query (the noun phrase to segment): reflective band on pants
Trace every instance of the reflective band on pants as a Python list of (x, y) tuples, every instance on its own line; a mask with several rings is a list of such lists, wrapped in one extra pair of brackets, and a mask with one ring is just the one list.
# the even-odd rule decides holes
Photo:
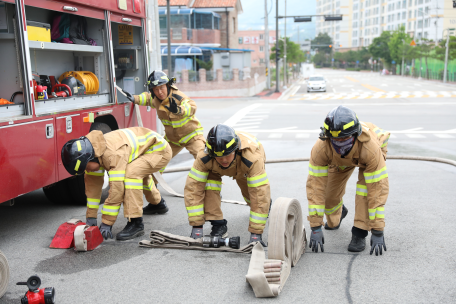
[(101, 168), (97, 171), (89, 172), (85, 171), (85, 174), (95, 176), (104, 176), (105, 171), (103, 167), (99, 167)]
[(192, 167), (188, 175), (192, 178), (198, 181), (206, 183), (207, 182), (208, 174), (210, 173), (206, 172), (203, 172), (199, 171), (196, 169)]
[(250, 221), (256, 223), (262, 224), (266, 224), (266, 219), (267, 221), (268, 214), (262, 214), (256, 213), (252, 211), (250, 211)]
[(309, 163), (309, 175), (315, 176), (317, 177), (321, 177), (328, 176), (328, 166), (314, 166)]
[(325, 213), (327, 214), (331, 214), (338, 210), (343, 204), (343, 200), (341, 200), (341, 201), (338, 205), (331, 209), (325, 209)]
[(109, 171), (108, 173), (109, 177), (109, 181), (124, 181), (125, 177), (125, 171)]
[(200, 129), (197, 129), (191, 133), (187, 135), (179, 140), (179, 143), (184, 144), (186, 143), (195, 136), (198, 135), (202, 135), (204, 131), (203, 132), (203, 128), (198, 128)]
[(325, 207), (324, 205), (310, 205), (308, 206), (309, 210), (309, 215), (315, 215), (322, 216), (324, 215)]
[(148, 185), (143, 185), (143, 190), (151, 191), (154, 187), (153, 184), (154, 180), (152, 179), (151, 179)]
[(379, 207), (375, 209), (368, 209), (369, 214), (369, 218), (370, 220), (374, 220), (376, 218), (384, 218), (385, 214), (384, 211), (384, 207)]
[(205, 185), (205, 190), (210, 190), (221, 191), (221, 187), (222, 183), (221, 181), (211, 180), (207, 180), (206, 187)]
[(362, 196), (367, 196), (368, 192), (367, 187), (366, 185), (357, 184), (356, 190), (356, 194)]
[(204, 214), (204, 204), (203, 204), (196, 206), (186, 207), (187, 211), (189, 217), (193, 216), (202, 215)]
[(119, 212), (120, 206), (110, 206), (104, 205), (101, 211), (102, 214), (110, 215), (115, 216), (117, 216)]
[(96, 209), (98, 210), (100, 202), (100, 199), (88, 198), (87, 199), (87, 207), (89, 208)]
[(124, 186), (125, 184), (125, 189), (137, 189), (142, 190), (143, 188), (143, 180), (141, 179), (125, 179)]

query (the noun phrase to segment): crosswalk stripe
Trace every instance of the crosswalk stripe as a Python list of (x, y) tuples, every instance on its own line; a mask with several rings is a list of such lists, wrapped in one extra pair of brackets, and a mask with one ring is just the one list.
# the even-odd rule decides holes
[(297, 135), (296, 133), (296, 138), (309, 138), (310, 136), (310, 134), (308, 133), (298, 133)]
[(454, 138), (456, 137), (449, 134), (434, 134), (436, 137), (445, 139), (450, 138)]
[(273, 133), (269, 135), (268, 138), (282, 138), (283, 134), (281, 133)]
[(425, 138), (427, 137), (421, 134), (405, 134), (407, 137), (412, 138)]

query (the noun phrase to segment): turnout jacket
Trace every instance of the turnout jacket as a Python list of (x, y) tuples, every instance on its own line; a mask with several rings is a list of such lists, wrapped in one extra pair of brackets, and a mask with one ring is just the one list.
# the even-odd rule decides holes
[[(195, 102), (180, 91), (178, 89), (175, 85), (171, 85), (169, 91), (170, 91), (168, 96), (165, 100), (161, 101), (156, 97), (152, 98), (152, 95), (148, 92), (144, 92), (139, 95), (134, 95), (134, 103), (143, 106), (149, 106), (157, 110), (157, 115), (165, 127), (165, 138), (167, 141), (177, 145), (185, 144), (194, 136), (203, 134), (203, 128), (195, 115), (197, 107)], [(170, 112), (165, 107), (170, 105), (170, 99), (174, 100), (178, 106), (179, 112), (176, 114)]]
[[(109, 195), (105, 202), (102, 210), (102, 214), (113, 215), (117, 215), (121, 204), (124, 200), (124, 189), (128, 189), (129, 185), (129, 180), (125, 178), (126, 167), (134, 160), (144, 154), (155, 153), (163, 153), (168, 144), (161, 135), (149, 129), (141, 127), (133, 127), (131, 128), (116, 130), (103, 135), (101, 131), (95, 130), (91, 132), (86, 136), (91, 143), (94, 149), (95, 155), (98, 159), (100, 166), (100, 170), (95, 172), (85, 172), (85, 183), (87, 199), (87, 217), (92, 217), (96, 218), (100, 202), (104, 180), (104, 172), (108, 171), (110, 187)], [(150, 164), (152, 168), (157, 164)], [(133, 185), (130, 187), (139, 187)], [(143, 189), (142, 183), (140, 188)]]
[(268, 216), (270, 201), (270, 184), (265, 169), (265, 163), (266, 157), (261, 143), (252, 135), (245, 132), (236, 132), (240, 139), (240, 147), (231, 165), (227, 169), (223, 169), (215, 159), (211, 157), (203, 150), (199, 152), (191, 169), (188, 175), (185, 188), (185, 202), (190, 222), (195, 222), (200, 223), (204, 218), (204, 209), (206, 190), (210, 190), (221, 191), (221, 176), (229, 176), (236, 180), (241, 189), (244, 199), (251, 206), (249, 227), (262, 232)]
[(371, 123), (364, 122), (360, 122), (362, 126), (362, 134), (356, 138), (354, 145), (349, 154), (342, 158), (341, 155), (336, 153), (329, 139), (324, 141), (319, 138), (312, 149), (309, 164), (309, 173), (306, 186), (307, 196), (309, 203), (309, 219), (311, 222), (321, 222), (316, 218), (312, 221), (312, 217), (322, 218), (324, 213), (332, 210), (325, 210), (325, 196), (328, 179), (328, 169), (329, 167), (344, 171), (348, 167), (360, 167), (359, 179), (356, 190), (356, 194), (367, 198), (369, 217), (369, 229), (383, 230), (384, 224), (384, 206), (388, 196), (389, 190), (388, 175), (386, 165), (387, 144), (390, 134)]

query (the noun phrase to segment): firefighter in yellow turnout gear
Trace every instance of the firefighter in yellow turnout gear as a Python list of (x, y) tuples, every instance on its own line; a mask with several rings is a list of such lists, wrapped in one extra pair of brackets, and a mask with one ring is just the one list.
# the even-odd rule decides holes
[(69, 174), (85, 174), (85, 183), (87, 199), (87, 224), (96, 226), (105, 171), (108, 171), (110, 188), (109, 196), (104, 203), (101, 210), (102, 216), (102, 222), (100, 230), (105, 238), (112, 237), (112, 226), (117, 218), (122, 202), (124, 202), (124, 216), (129, 219), (127, 226), (116, 236), (116, 240), (125, 240), (134, 238), (144, 234), (144, 227), (142, 218), (143, 212), (143, 192), (149, 204), (158, 204), (161, 200), (161, 195), (154, 185), (151, 175), (167, 165), (171, 158), (171, 149), (165, 139), (154, 131), (140, 127), (135, 127), (113, 131), (105, 134), (100, 131), (92, 131), (87, 136), (67, 142), (62, 149), (62, 161)]
[(324, 225), (326, 230), (339, 229), (342, 219), (347, 215), (348, 210), (343, 203), (343, 198), (347, 182), (356, 167), (359, 167), (358, 181), (356, 187), (354, 224), (352, 228), (352, 239), (348, 247), (348, 251), (357, 252), (363, 251), (366, 245), (365, 239), (371, 230), (371, 255), (375, 249), (376, 255), (382, 254), (382, 249), (386, 250), (383, 233), (385, 225), (385, 205), (389, 191), (388, 175), (386, 164), (387, 145), (390, 134), (371, 123), (360, 122), (352, 110), (343, 106), (339, 106), (330, 111), (325, 119), (321, 134), (312, 150), (309, 165), (309, 173), (306, 186), (309, 209), (309, 214), (308, 218), (311, 228), (310, 246), (314, 252), (318, 252), (318, 245), (324, 252), (324, 238), (322, 228), (324, 214), (328, 222)]
[[(174, 84), (175, 79), (169, 79), (167, 75), (162, 71), (156, 70), (149, 75), (148, 82), (149, 92), (145, 92), (138, 95), (132, 95), (124, 91), (130, 101), (141, 106), (149, 106), (157, 110), (157, 115), (163, 124), (165, 129), (165, 138), (168, 142), (172, 150), (172, 157), (175, 157), (182, 149), (186, 148), (195, 158), (200, 151), (204, 149), (205, 142), (203, 134), (203, 128), (195, 115), (197, 107), (195, 102), (180, 91)], [(156, 206), (150, 205), (144, 208), (144, 214), (162, 213), (163, 210), (169, 211), (164, 200), (160, 204), (158, 210)], [(164, 168), (159, 171), (163, 172)]]
[(185, 189), (185, 204), (187, 211), (190, 225), (193, 226), (191, 236), (195, 238), (203, 237), (203, 225), (206, 221), (210, 221), (212, 225), (211, 236), (227, 237), (227, 222), (224, 218), (221, 208), (221, 198), (222, 176), (229, 176), (236, 180), (245, 200), (250, 207), (250, 214), (248, 231), (251, 232), (250, 242), (259, 241), (266, 246), (262, 240), (262, 234), (267, 220), (271, 202), (269, 181), (265, 169), (266, 156), (263, 147), (255, 137), (245, 132), (236, 132), (229, 126), (219, 124), (209, 131), (206, 143), (207, 148), (199, 153), (187, 178)]

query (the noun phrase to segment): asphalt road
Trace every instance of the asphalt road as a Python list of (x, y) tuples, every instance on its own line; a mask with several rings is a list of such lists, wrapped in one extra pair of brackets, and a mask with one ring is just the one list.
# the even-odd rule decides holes
[[(83, 253), (48, 248), (58, 226), (66, 220), (85, 217), (85, 206), (54, 205), (47, 201), (42, 190), (20, 196), (13, 207), (0, 205), (0, 248), (9, 259), (11, 270), (11, 280), (6, 294), (0, 303), (18, 303), (26, 288), (14, 284), (38, 273), (44, 286), (55, 286), (58, 303), (173, 303), (258, 302), (266, 300), (255, 298), (250, 286), (245, 282), (250, 256), (240, 254), (139, 248), (137, 243), (142, 238), (124, 242), (108, 240), (94, 251)], [(385, 238), (388, 251), (382, 256), (369, 256), (369, 249), (356, 255), (347, 251), (354, 214), (356, 172), (349, 181), (343, 200), (350, 211), (338, 231), (325, 231), (325, 253), (306, 252), (292, 272), (282, 293), (271, 301), (283, 303), (298, 302), (329, 303), (454, 303), (456, 280), (455, 244), (452, 235), (456, 228), (454, 217), (456, 206), (452, 189), (456, 176), (456, 168), (449, 165), (427, 162), (388, 160), (390, 192), (386, 208)], [(454, 120), (456, 101), (454, 97), (395, 97), (401, 87), (414, 86), (417, 81), (398, 77), (319, 70), (329, 81), (329, 88), (334, 88), (340, 99), (303, 99), (302, 95), (321, 96), (325, 93), (306, 94), (305, 83), (299, 83), (290, 89), (297, 91), (286, 100), (246, 99), (199, 99), (197, 116), (207, 132), (215, 124), (225, 122), (256, 135), (264, 146), (268, 158), (308, 157), (326, 113), (341, 103), (354, 109), (361, 120), (372, 122), (395, 135), (389, 142), (389, 155), (437, 156), (456, 160), (456, 127)], [(307, 212), (305, 184), (308, 173), (306, 162), (267, 165), (273, 200), (280, 196), (299, 199), (305, 216)], [(183, 199), (170, 196), (160, 189), (171, 209), (166, 215), (144, 216), (146, 231), (157, 229), (181, 235), (190, 235)], [(248, 207), (223, 203), (223, 209), (231, 236), (240, 235), (242, 244), (248, 241)], [(384, 89), (386, 97), (344, 99), (355, 94), (353, 90), (366, 90), (364, 84)], [(224, 177), (222, 194), (225, 199), (243, 200), (235, 181)], [(183, 192), (186, 172), (163, 175), (168, 183), (179, 192)], [(418, 83), (428, 91), (456, 91), (454, 86), (437, 87), (442, 84), (422, 81)], [(169, 166), (190, 166), (193, 161), (189, 153), (181, 153)], [(120, 216), (113, 229), (114, 234), (122, 230), (127, 221)], [(211, 231), (207, 223), (205, 232)], [(267, 225), (264, 236), (267, 240)], [(304, 227), (309, 230), (307, 220)]]

